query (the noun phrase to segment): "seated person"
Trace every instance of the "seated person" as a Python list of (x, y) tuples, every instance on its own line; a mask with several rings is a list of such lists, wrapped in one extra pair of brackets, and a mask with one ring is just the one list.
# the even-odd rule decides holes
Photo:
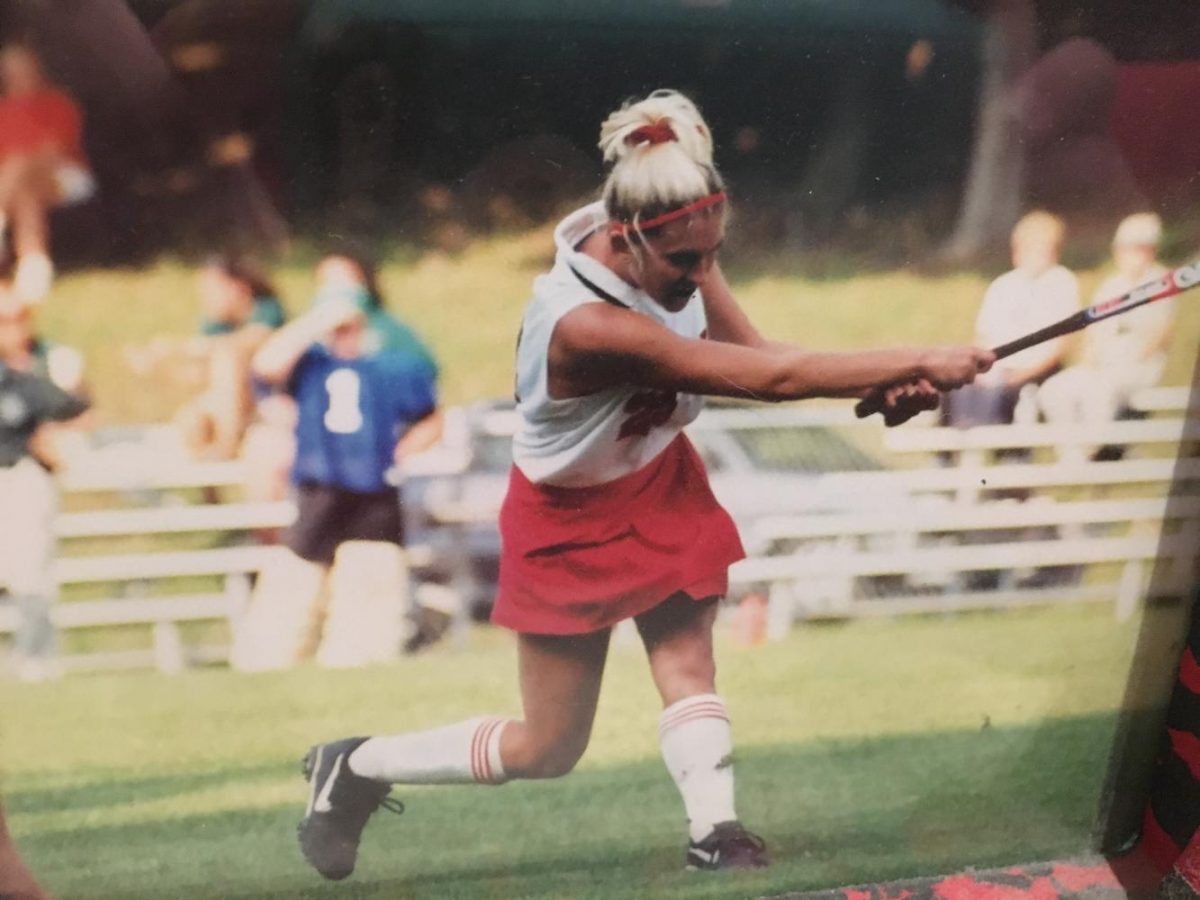
[[(1175, 298), (1168, 298), (1092, 324), (1085, 330), (1079, 362), (1048, 379), (1039, 392), (1038, 401), (1047, 420), (1052, 423), (1101, 424), (1115, 420), (1127, 407), (1132, 393), (1156, 385), (1164, 374), (1175, 312)], [(1125, 218), (1116, 229), (1112, 249), (1116, 271), (1103, 281), (1092, 298), (1093, 304), (1118, 297), (1136, 287), (1168, 273), (1156, 259), (1163, 228), (1159, 217), (1152, 213), (1138, 213)], [(1059, 454), (1078, 461), (1096, 452), (1096, 446), (1063, 445)]]
[(11, 44), (0, 51), (0, 81), (4, 90), (0, 98), (0, 231), (11, 225), (17, 263), (13, 287), (20, 300), (37, 303), (50, 291), (54, 268), (49, 256), (48, 210), (55, 205), (82, 202), (95, 192), (95, 184), (82, 145), (82, 117), (74, 99), (46, 79), (36, 55), (30, 48)]
[[(1026, 214), (1013, 229), (1011, 240), (1013, 269), (995, 280), (987, 290), (976, 320), (976, 344), (993, 348), (1073, 314), (1080, 308), (1077, 278), (1058, 262), (1066, 228), (1060, 218), (1042, 210)], [(976, 379), (974, 383), (945, 395), (944, 410), (945, 423), (958, 427), (1012, 423), (1020, 398), (1060, 368), (1068, 347), (1067, 338), (1056, 338), (997, 361), (990, 371)]]
[(269, 335), (285, 321), (285, 312), (269, 282), (248, 263), (214, 258), (197, 273), (197, 288), (203, 312), (198, 335), (190, 339), (157, 338), (144, 348), (126, 348), (126, 359), (131, 368), (142, 377), (157, 376), (165, 362), (177, 369), (185, 367), (184, 383), (199, 395), (179, 410), (176, 419), (186, 445), (196, 457), (207, 459), (232, 459), (238, 454), (244, 436), (259, 407), (270, 398), (272, 392), (254, 382), (250, 372), (250, 359)]
[[(412, 354), (435, 380), (438, 373), (436, 361), (427, 347), (411, 329), (385, 308), (378, 284), (376, 266), (363, 254), (346, 249), (323, 257), (315, 268), (318, 293), (348, 289), (366, 291), (364, 352), (372, 353), (382, 350), (397, 350)], [(295, 453), (295, 410), (290, 397), (279, 392), (259, 405), (259, 414), (246, 433), (242, 448), (242, 457), (247, 467), (246, 498), (254, 500), (280, 500), (287, 495), (288, 475)], [(263, 531), (259, 537), (268, 543), (276, 543), (277, 535)]]
[(17, 607), (19, 617), (15, 637), (15, 673), (24, 680), (42, 680), (60, 675), (56, 635), (51, 613), (58, 589), (52, 572), (55, 547), (54, 521), (58, 510), (58, 488), (49, 470), (58, 462), (51, 452), (59, 445), (52, 441), (35, 442), (48, 424), (76, 419), (88, 409), (88, 401), (82, 397), (82, 360), (72, 351), (57, 352), (34, 335), (32, 313), (28, 305), (15, 297), (10, 283), (0, 283), (0, 493), (6, 514), (0, 516), (0, 586), (8, 591)]
[[(367, 350), (370, 301), (364, 289), (341, 287), (321, 292), (312, 310), (275, 333), (254, 356), (254, 371), (261, 379), (282, 387), (296, 399), (298, 418), (296, 427), (297, 453), (291, 472), (298, 505), (297, 519), (285, 536), (280, 558), (261, 573), (251, 605), (235, 632), (231, 663), (242, 671), (284, 668), (302, 660), (316, 648), (316, 661), (323, 666), (353, 666), (392, 659), (400, 652), (407, 601), (407, 567), (403, 553), (403, 522), (398, 491), (385, 478), (394, 462), (431, 446), (441, 434), (441, 419), (428, 366), (415, 354), (398, 350)], [(326, 577), (330, 575), (328, 610), (321, 609)]]

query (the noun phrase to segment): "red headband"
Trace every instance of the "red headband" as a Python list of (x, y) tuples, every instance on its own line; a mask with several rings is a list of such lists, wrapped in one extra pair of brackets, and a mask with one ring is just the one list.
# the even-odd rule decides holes
[[(669, 211), (647, 220), (636, 223), (636, 231), (642, 232), (663, 225), (725, 201), (727, 196), (724, 190), (705, 196), (685, 206)], [(615, 231), (624, 234), (635, 229), (634, 223), (617, 222), (612, 224)]]

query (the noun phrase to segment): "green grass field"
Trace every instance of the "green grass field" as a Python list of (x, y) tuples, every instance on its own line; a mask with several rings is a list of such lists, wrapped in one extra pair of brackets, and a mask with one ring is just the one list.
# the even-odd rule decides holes
[(59, 898), (735, 897), (1062, 856), (1086, 849), (1138, 622), (1116, 623), (1108, 606), (870, 622), (800, 628), (785, 642), (747, 650), (722, 641), (717, 658), (735, 729), (740, 813), (769, 840), (777, 864), (765, 873), (698, 875), (680, 871), (684, 830), (681, 805), (656, 751), (657, 704), (639, 648), (614, 645), (592, 745), (577, 771), (562, 781), (473, 787), (399, 789), (409, 809), (401, 818), (382, 813), (368, 827), (358, 872), (346, 884), (325, 884), (301, 862), (293, 832), (306, 798), (297, 762), (310, 742), (349, 734), (407, 730), (486, 712), (516, 713), (515, 654), (509, 634), (476, 629), (465, 648), (441, 648), (390, 667), (348, 672), (303, 671), (251, 677), (213, 669), (170, 678), (150, 673), (75, 677), (53, 685), (1, 685), (3, 794), (15, 834), (32, 865)]

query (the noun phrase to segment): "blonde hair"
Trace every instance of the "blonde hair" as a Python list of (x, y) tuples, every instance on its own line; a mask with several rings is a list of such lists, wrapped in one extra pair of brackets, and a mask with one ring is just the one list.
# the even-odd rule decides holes
[(1061, 246), (1065, 237), (1065, 224), (1061, 218), (1045, 210), (1036, 210), (1026, 214), (1015, 225), (1011, 234), (1011, 240), (1014, 247), (1035, 246)]
[(603, 190), (604, 204), (611, 220), (630, 224), (640, 236), (639, 222), (679, 208), (696, 200), (723, 190), (723, 181), (713, 165), (713, 150), (711, 134), (699, 111), (690, 99), (674, 90), (656, 90), (642, 100), (628, 102), (608, 117), (601, 126), (599, 145), (604, 161), (610, 168)]

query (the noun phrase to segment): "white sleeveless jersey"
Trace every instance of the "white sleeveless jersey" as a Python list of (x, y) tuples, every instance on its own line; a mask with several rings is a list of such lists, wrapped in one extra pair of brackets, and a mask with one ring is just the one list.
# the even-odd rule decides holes
[(525, 311), (516, 359), (516, 391), (521, 422), (513, 440), (514, 463), (531, 482), (567, 487), (602, 484), (634, 472), (653, 460), (699, 413), (704, 402), (701, 396), (622, 385), (577, 398), (555, 399), (548, 394), (548, 348), (558, 320), (585, 303), (612, 303), (648, 316), (681, 336), (697, 339), (705, 334), (706, 322), (702, 299), (698, 291), (680, 312), (671, 313), (595, 259), (576, 250), (589, 235), (608, 224), (602, 201), (570, 214), (555, 230), (556, 260), (552, 270), (534, 280), (533, 298)]

